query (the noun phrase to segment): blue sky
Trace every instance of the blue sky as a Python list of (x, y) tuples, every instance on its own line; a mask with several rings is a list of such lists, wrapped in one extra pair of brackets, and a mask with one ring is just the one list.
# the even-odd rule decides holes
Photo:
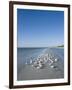
[(62, 11), (57, 11), (41, 10), (37, 10), (21, 9), (17, 9), (17, 46), (20, 47), (42, 47), (55, 46), (59, 45), (64, 44), (64, 12)]

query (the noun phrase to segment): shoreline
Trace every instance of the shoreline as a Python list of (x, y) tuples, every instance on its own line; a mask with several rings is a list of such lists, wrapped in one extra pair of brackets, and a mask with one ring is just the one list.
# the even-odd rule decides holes
[(49, 47), (52, 48), (64, 49), (64, 47)]

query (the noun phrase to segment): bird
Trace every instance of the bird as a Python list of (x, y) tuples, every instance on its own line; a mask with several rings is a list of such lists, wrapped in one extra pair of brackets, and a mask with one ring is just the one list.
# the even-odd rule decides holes
[(58, 60), (56, 57), (54, 61), (57, 62)]
[(30, 60), (30, 64), (32, 64), (32, 60)]
[(42, 64), (40, 62), (37, 67), (37, 69), (38, 69), (42, 68)]
[(51, 67), (52, 68), (54, 68), (53, 64)]

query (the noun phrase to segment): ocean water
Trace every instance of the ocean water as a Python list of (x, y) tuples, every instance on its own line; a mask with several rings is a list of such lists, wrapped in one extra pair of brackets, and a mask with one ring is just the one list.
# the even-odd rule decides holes
[(54, 55), (56, 57), (60, 59), (63, 64), (64, 62), (64, 48), (52, 48), (50, 49), (51, 51)]
[(63, 70), (64, 66), (64, 49), (62, 48), (17, 48), (17, 72), (19, 73), (22, 69), (23, 68), (24, 68), (26, 63), (29, 64), (30, 64), (30, 59), (32, 58), (33, 60), (37, 60), (36, 59), (40, 54), (44, 53), (48, 53), (53, 56), (57, 58), (61, 61), (61, 67)]

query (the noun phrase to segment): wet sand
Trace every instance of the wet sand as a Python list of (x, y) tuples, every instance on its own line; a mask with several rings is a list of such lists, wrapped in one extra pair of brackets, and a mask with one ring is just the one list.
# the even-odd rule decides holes
[(37, 80), (42, 79), (52, 79), (63, 78), (64, 76), (63, 71), (61, 65), (61, 63), (59, 62), (56, 64), (55, 62), (55, 67), (53, 68), (47, 63), (43, 68), (39, 69), (37, 69), (31, 66), (32, 65), (27, 65), (23, 68), (22, 69), (18, 74), (18, 80), (35, 80), (39, 79)]
[[(56, 63), (55, 61), (54, 63), (50, 65), (49, 62), (45, 63), (42, 68), (38, 69), (32, 66), (32, 64), (29, 65), (29, 64), (23, 66), (21, 70), (17, 73), (17, 80), (21, 81), (24, 80), (34, 80), (47, 79), (53, 79), (64, 78), (64, 66), (62, 60), (59, 59)], [(45, 53), (52, 53), (50, 51), (46, 51)]]

